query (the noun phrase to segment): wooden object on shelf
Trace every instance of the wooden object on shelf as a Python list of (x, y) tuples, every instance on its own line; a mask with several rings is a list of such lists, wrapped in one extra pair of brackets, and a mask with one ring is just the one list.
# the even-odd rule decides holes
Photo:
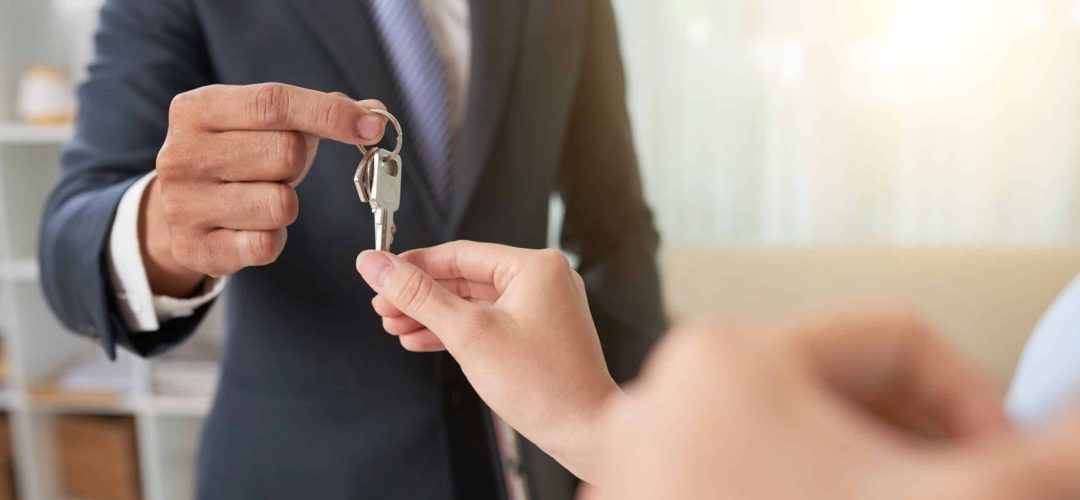
[(114, 411), (122, 409), (124, 401), (124, 395), (118, 392), (106, 390), (92, 391), (70, 391), (63, 388), (54, 380), (50, 379), (33, 385), (28, 392), (30, 403), (36, 407)]
[(14, 460), (13, 445), (8, 415), (4, 414), (0, 414), (0, 500), (15, 500), (16, 494), (14, 472)]
[(65, 498), (127, 500), (140, 498), (140, 490), (134, 421), (131, 417), (79, 416), (64, 415), (57, 418), (58, 452), (62, 481), (62, 494)]

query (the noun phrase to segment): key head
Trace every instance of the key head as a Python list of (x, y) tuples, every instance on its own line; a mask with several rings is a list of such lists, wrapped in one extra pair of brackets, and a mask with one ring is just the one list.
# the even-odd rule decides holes
[(391, 160), (387, 159), (390, 153), (381, 149), (373, 165), (370, 199), (370, 203), (374, 209), (380, 209), (392, 212), (398, 210), (400, 206), (401, 182), (401, 156), (396, 156)]

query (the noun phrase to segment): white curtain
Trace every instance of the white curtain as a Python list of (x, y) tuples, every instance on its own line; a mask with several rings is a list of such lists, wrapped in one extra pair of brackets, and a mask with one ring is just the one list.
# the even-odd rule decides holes
[(630, 87), (630, 106), (648, 194), (667, 242), (859, 243), (1060, 245), (1080, 242), (1080, 0), (615, 0)]

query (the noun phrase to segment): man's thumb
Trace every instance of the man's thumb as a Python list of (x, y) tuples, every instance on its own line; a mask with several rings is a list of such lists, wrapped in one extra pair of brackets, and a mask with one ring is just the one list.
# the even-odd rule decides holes
[(444, 288), (432, 278), (417, 267), (390, 253), (369, 250), (361, 253), (357, 260), (357, 269), (365, 281), (378, 293), (405, 314), (424, 325), (442, 340), (445, 335), (452, 335), (454, 331), (454, 317), (460, 317), (472, 305)]

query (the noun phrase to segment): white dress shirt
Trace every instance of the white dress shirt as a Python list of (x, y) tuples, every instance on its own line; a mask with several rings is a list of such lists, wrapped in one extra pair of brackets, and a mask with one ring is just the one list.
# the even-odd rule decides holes
[[(146, 187), (156, 174), (151, 172), (132, 185), (125, 193), (120, 202), (110, 235), (108, 253), (110, 276), (118, 297), (120, 313), (129, 328), (137, 332), (158, 331), (161, 322), (190, 316), (199, 307), (214, 299), (223, 291), (226, 278), (207, 279), (200, 293), (194, 298), (177, 298), (152, 294), (140, 250), (138, 227), (139, 208)], [(460, 128), (467, 99), (469, 75), (471, 64), (471, 34), (469, 4), (467, 0), (418, 0), (431, 30), (434, 42), (446, 69), (451, 126), (454, 136)]]
[(226, 279), (222, 278), (205, 280), (200, 294), (193, 298), (178, 298), (152, 294), (141, 253), (138, 226), (139, 212), (144, 190), (155, 175), (152, 171), (138, 180), (124, 193), (119, 204), (110, 235), (108, 254), (110, 277), (118, 298), (117, 304), (127, 327), (136, 332), (158, 331), (161, 322), (189, 316), (199, 307), (214, 299), (223, 291)]

